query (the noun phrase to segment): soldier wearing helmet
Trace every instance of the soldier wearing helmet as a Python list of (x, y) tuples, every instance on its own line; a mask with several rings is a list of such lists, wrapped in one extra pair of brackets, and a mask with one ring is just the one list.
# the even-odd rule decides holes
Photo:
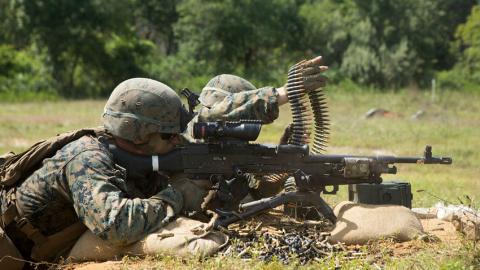
[[(257, 89), (252, 83), (238, 76), (226, 74), (222, 74), (211, 79), (202, 90), (199, 98), (202, 105), (198, 113), (198, 122), (225, 120), (223, 121), (234, 121), (244, 119), (261, 120), (266, 124), (273, 122), (278, 117), (279, 111), (278, 107), (288, 102), (285, 86), (275, 88), (269, 86)], [(324, 85), (327, 79), (321, 74), (329, 68), (321, 65), (321, 57), (316, 57), (307, 62), (308, 67), (304, 69), (305, 87), (307, 91), (314, 90)]]
[[(190, 141), (194, 141), (193, 136), (193, 124), (197, 122), (220, 121), (259, 120), (266, 124), (271, 123), (278, 118), (280, 106), (288, 102), (285, 86), (276, 88), (269, 86), (257, 88), (250, 82), (238, 76), (229, 74), (222, 74), (212, 78), (202, 90), (199, 99), (202, 106), (193, 120), (189, 123), (184, 137)], [(286, 177), (281, 177), (257, 179), (250, 175), (246, 175), (247, 181), (240, 181), (248, 184), (249, 188), (236, 186), (231, 192), (238, 195), (238, 200), (243, 199), (248, 191), (256, 199), (272, 196), (281, 191)], [(188, 194), (185, 208), (200, 212), (200, 205), (203, 201), (209, 187), (208, 180), (200, 181), (191, 181), (181, 176), (172, 179), (172, 185), (185, 194)], [(306, 63), (307, 67), (304, 71), (305, 85), (307, 91), (314, 90), (324, 85), (327, 79), (321, 74), (329, 68), (320, 64), (322, 57), (315, 57)], [(280, 144), (285, 144), (288, 138), (283, 135)], [(233, 202), (224, 202), (231, 205)]]
[(140, 154), (163, 154), (172, 150), (175, 145), (180, 143), (178, 135), (185, 129), (187, 121), (186, 118), (187, 113), (183, 107), (180, 98), (171, 88), (164, 84), (153, 80), (135, 78), (123, 82), (115, 88), (105, 106), (103, 117), (104, 127), (114, 136), (116, 141), (121, 147), (126, 148), (132, 152)]
[[(168, 86), (155, 80), (140, 78), (133, 78), (120, 83), (113, 91), (105, 106), (103, 117), (104, 130), (99, 130), (94, 134), (83, 136), (64, 145), (52, 156), (43, 160), (40, 167), (7, 193), (1, 193), (1, 228), (5, 230), (24, 258), (40, 261), (49, 261), (60, 255), (66, 256), (68, 251), (83, 232), (87, 231), (111, 247), (122, 247), (143, 239), (148, 235), (159, 230), (169, 222), (172, 217), (180, 212), (183, 206), (183, 195), (165, 182), (166, 178), (154, 173), (143, 179), (127, 179), (125, 168), (116, 165), (108, 145), (113, 144), (127, 151), (138, 154), (160, 154), (168, 152), (179, 142), (178, 134), (184, 130), (187, 120), (179, 96)], [(91, 252), (95, 250), (92, 245)]]
[[(202, 106), (195, 117), (188, 125), (187, 131), (183, 136), (188, 140), (193, 141), (193, 123), (197, 122), (220, 121), (257, 120), (261, 120), (266, 124), (271, 123), (278, 118), (279, 112), (279, 106), (287, 103), (288, 99), (285, 86), (279, 87), (274, 87), (268, 86), (257, 89), (252, 83), (238, 76), (229, 74), (223, 74), (214, 77), (208, 82), (202, 90), (199, 99)], [(307, 91), (314, 90), (326, 84), (326, 78), (323, 74), (329, 67), (321, 65), (322, 56), (319, 56), (307, 61), (304, 71), (305, 87)]]

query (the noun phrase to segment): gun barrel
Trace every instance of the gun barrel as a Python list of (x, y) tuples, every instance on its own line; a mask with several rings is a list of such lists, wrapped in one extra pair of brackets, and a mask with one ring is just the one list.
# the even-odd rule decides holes
[(376, 160), (384, 163), (391, 164), (397, 163), (418, 164), (437, 164), (448, 165), (452, 164), (452, 158), (448, 157), (434, 157), (432, 154), (432, 146), (426, 146), (425, 151), (423, 157), (406, 157), (384, 156), (368, 157), (364, 156), (346, 155), (310, 155), (306, 161), (309, 162), (337, 163), (342, 163), (348, 158), (367, 158), (372, 160)]
[(432, 157), (428, 158), (422, 157), (399, 157), (395, 158), (394, 163), (404, 163), (425, 164), (440, 164), (447, 165), (452, 164), (452, 158), (448, 157)]

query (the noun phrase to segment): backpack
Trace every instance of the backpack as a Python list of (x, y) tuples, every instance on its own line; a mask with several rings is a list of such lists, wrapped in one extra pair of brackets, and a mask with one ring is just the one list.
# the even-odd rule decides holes
[(98, 133), (103, 131), (103, 128), (86, 128), (60, 134), (54, 137), (44, 140), (38, 142), (23, 152), (17, 154), (10, 152), (0, 156), (0, 189), (9, 188), (18, 184), (19, 180), (24, 180), (37, 169), (41, 166), (43, 160), (52, 156), (55, 155), (56, 151), (60, 149), (67, 144), (80, 138), (86, 135), (91, 135), (95, 136)]

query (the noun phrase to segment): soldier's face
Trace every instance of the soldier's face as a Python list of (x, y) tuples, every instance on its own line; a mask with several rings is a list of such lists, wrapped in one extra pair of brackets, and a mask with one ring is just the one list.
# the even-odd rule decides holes
[(169, 138), (162, 138), (162, 135), (157, 133), (158, 134), (151, 134), (148, 143), (140, 145), (139, 148), (144, 152), (145, 152), (149, 154), (165, 154), (173, 150), (175, 146), (179, 144), (181, 142), (178, 134), (174, 134)]

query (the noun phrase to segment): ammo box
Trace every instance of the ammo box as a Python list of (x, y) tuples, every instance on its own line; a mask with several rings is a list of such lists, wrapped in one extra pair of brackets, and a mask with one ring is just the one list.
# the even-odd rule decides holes
[(349, 200), (354, 202), (368, 204), (386, 204), (401, 205), (410, 208), (412, 207), (412, 203), (413, 195), (411, 192), (411, 187), (410, 183), (404, 182), (391, 181), (387, 181), (380, 184), (355, 184), (349, 185)]

